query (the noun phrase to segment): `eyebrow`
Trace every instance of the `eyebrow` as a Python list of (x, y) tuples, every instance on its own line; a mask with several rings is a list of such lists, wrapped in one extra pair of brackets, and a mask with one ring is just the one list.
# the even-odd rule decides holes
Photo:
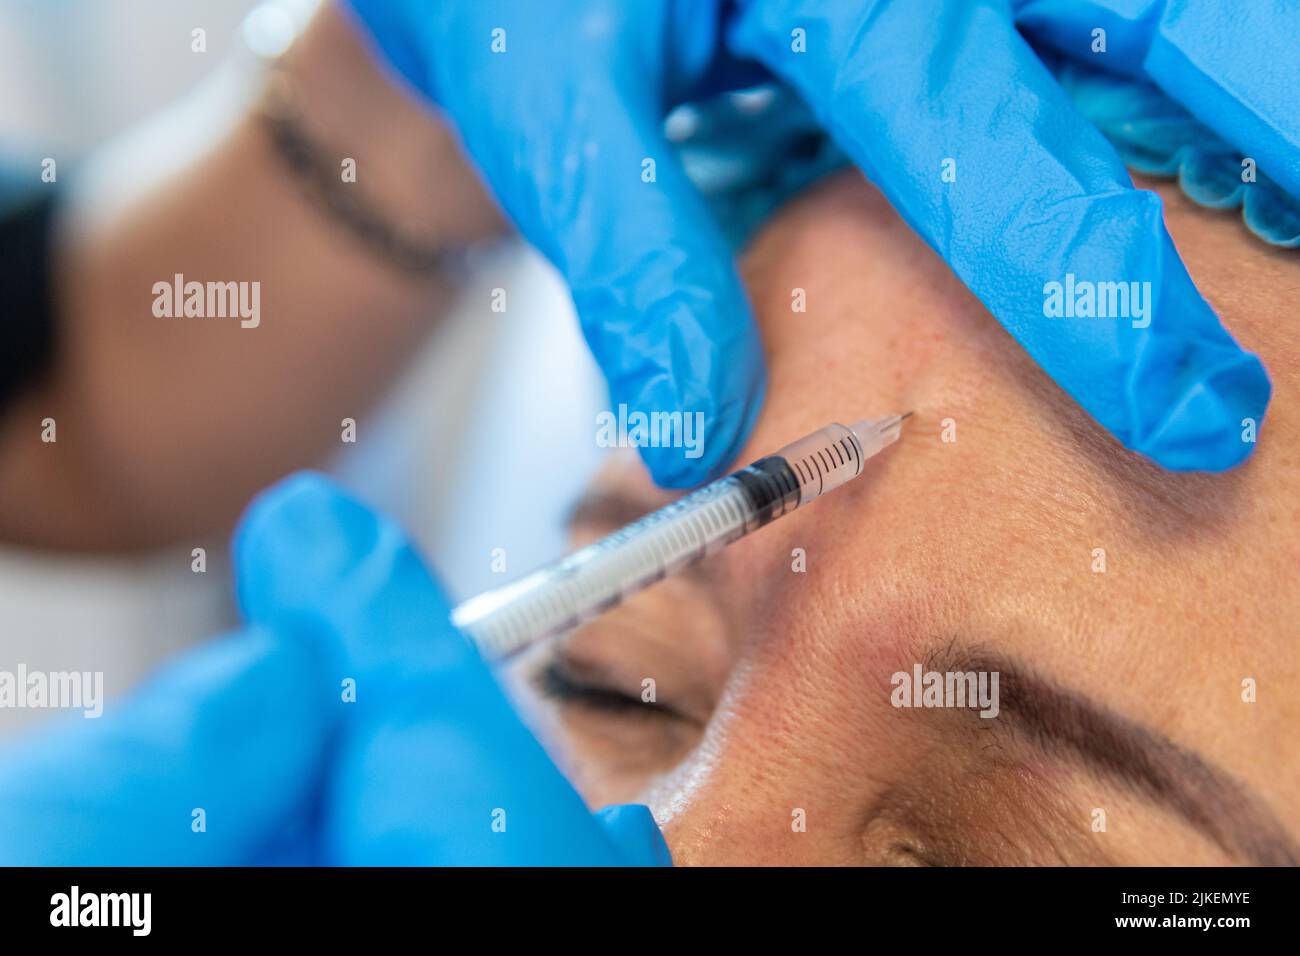
[[(1037, 673), (1026, 663), (989, 653), (985, 649), (950, 647), (932, 656), (930, 666), (939, 671), (998, 671), (1000, 715), (1009, 715), (1013, 726), (1045, 753), (1069, 758), (1122, 783), (1132, 791), (1172, 811), (1227, 851), (1265, 866), (1296, 866), (1300, 852), (1284, 827), (1255, 792), (1196, 753), (1139, 724), (1112, 712), (1083, 694), (1057, 686)], [(998, 721), (978, 720), (985, 729)]]

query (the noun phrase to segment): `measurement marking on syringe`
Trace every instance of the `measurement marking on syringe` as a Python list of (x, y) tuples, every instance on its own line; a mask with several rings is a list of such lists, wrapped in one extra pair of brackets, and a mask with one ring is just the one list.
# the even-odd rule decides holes
[(862, 462), (860, 456), (857, 451), (856, 446), (845, 439), (841, 439), (840, 441), (851, 461), (855, 463), (859, 472), (862, 466)]
[(820, 462), (819, 464), (814, 457), (813, 464), (817, 466), (817, 473), (819, 484), (818, 494), (819, 496), (823, 493), (824, 487), (824, 475), (821, 469)]
[(860, 474), (865, 464), (864, 451), (856, 435), (851, 434), (845, 438), (850, 444), (854, 451), (857, 462), (857, 472), (854, 474)]

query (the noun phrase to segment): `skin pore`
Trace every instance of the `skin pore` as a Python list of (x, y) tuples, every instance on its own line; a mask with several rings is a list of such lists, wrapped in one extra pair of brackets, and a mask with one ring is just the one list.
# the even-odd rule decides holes
[[(1164, 196), (1168, 226), (1192, 276), (1239, 343), (1263, 357), (1275, 392), (1253, 459), (1227, 475), (1170, 474), (1125, 451), (1048, 379), (869, 185), (847, 173), (822, 184), (782, 211), (750, 247), (743, 267), (769, 356), (770, 398), (740, 465), (828, 422), (916, 410), (899, 443), (871, 462), (859, 480), (517, 663), (514, 676), (537, 693), (535, 719), (564, 767), (592, 806), (637, 799), (651, 804), (679, 864), (1144, 864), (1297, 863), (1300, 809), (1300, 657), (1294, 649), (1300, 610), (1300, 334), (1288, 313), (1300, 290), (1300, 258), (1253, 240), (1234, 217), (1194, 207), (1173, 184), (1139, 182)], [(576, 544), (590, 540), (666, 501), (633, 459), (611, 461), (573, 515)], [(1000, 713), (986, 720), (973, 709), (894, 708), (892, 674), (926, 670), (993, 670), (1000, 675)], [(795, 287), (807, 290), (807, 313), (789, 308)], [(792, 571), (794, 548), (806, 554), (806, 572)], [(641, 700), (645, 678), (654, 678), (656, 700)], [(1242, 700), (1245, 679), (1253, 679), (1258, 700)], [(949, 419), (957, 441), (940, 440)]]

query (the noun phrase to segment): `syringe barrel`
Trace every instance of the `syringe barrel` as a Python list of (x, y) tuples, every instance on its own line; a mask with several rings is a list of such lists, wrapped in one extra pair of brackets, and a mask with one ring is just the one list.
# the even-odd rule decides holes
[(898, 438), (902, 416), (859, 422), (850, 427), (834, 423), (735, 473), (654, 512), (604, 538), (518, 580), (468, 600), (453, 611), (452, 623), (469, 633), (486, 657), (504, 658), (537, 640), (561, 634), (620, 603), (625, 597), (722, 548), (742, 536), (846, 483), (862, 472), (864, 461)]
[(793, 442), (778, 451), (774, 457), (784, 460), (793, 471), (800, 487), (800, 505), (804, 505), (837, 488), (861, 474), (865, 461), (876, 449), (865, 453), (861, 439), (853, 429), (837, 423), (833, 423)]
[(712, 553), (798, 504), (798, 487), (790, 478), (780, 478), (780, 469), (766, 459), (653, 512), (606, 537), (514, 583), (479, 596), (456, 608), (452, 621), (471, 635), (482, 652), (490, 658), (505, 657), (535, 640), (564, 632), (620, 602), (622, 598)]

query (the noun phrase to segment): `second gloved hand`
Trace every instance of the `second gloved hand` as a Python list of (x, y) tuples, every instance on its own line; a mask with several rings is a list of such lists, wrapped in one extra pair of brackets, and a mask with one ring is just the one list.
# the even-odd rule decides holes
[(6, 745), (0, 756), (0, 865), (245, 865), (250, 864), (655, 865), (669, 862), (666, 845), (645, 806), (619, 806), (592, 815), (515, 714), (467, 639), (450, 627), (442, 596), (398, 528), (315, 475), (302, 475), (269, 490), (251, 509), (236, 543), (240, 594), (250, 625), (180, 657), (131, 696), (107, 703), (102, 719), (59, 721)]
[(349, 671), (336, 676), (356, 692), (329, 760), (323, 830), (325, 859), (334, 863), (378, 865), (600, 865), (668, 863), (668, 851), (646, 807), (609, 807), (594, 817), (518, 717), (470, 641), (448, 624), (449, 606), (401, 529), (315, 475), (302, 475), (279, 485), (253, 506), (237, 537), (235, 558), (240, 602), (248, 621), (265, 629), (327, 633), (340, 643)]

